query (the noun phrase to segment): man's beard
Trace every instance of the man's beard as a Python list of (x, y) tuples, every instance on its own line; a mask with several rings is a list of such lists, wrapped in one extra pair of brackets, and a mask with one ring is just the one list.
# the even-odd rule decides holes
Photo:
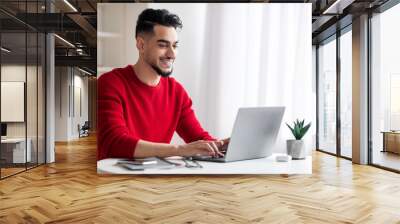
[(158, 67), (154, 65), (151, 65), (152, 68), (156, 71), (159, 76), (166, 77), (170, 76), (172, 73), (173, 69), (172, 68), (169, 72), (165, 72), (163, 71)]

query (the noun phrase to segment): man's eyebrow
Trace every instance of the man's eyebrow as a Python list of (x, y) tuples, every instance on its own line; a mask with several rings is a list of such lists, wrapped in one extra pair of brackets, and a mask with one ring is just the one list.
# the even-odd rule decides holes
[[(170, 44), (170, 41), (164, 39), (160, 39), (156, 41), (158, 42), (162, 42), (163, 43)], [(178, 44), (178, 41), (176, 41), (175, 44)]]

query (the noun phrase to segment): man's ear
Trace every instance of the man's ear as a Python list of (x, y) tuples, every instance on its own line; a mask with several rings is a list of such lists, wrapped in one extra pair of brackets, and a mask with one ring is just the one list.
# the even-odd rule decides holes
[(145, 41), (143, 37), (139, 36), (137, 36), (136, 39), (136, 46), (139, 51), (139, 52), (143, 52), (144, 50)]

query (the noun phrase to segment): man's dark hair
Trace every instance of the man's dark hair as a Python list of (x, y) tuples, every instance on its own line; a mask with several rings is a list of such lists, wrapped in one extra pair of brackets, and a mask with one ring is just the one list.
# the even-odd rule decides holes
[(152, 9), (150, 8), (145, 10), (139, 15), (138, 20), (136, 26), (136, 32), (135, 37), (136, 37), (141, 33), (153, 33), (153, 29), (155, 25), (160, 25), (182, 29), (182, 23), (180, 19), (177, 15), (173, 14), (172, 14), (168, 11), (164, 9)]

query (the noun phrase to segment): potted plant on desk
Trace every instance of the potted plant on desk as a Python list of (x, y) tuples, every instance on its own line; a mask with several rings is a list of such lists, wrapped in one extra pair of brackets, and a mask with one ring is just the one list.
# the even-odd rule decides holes
[(287, 154), (291, 156), (293, 160), (294, 159), (304, 159), (305, 157), (305, 147), (304, 142), (302, 139), (303, 137), (309, 129), (311, 125), (311, 122), (305, 126), (304, 125), (304, 119), (300, 122), (297, 118), (293, 123), (293, 127), (286, 123), (295, 138), (296, 139), (291, 139), (287, 140)]

